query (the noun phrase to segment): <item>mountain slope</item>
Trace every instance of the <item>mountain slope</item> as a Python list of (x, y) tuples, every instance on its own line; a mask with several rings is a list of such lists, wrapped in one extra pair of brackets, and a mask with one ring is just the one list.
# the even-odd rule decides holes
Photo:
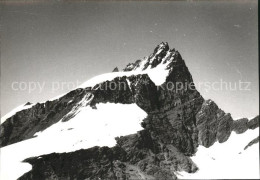
[[(250, 131), (257, 132), (259, 125), (259, 116), (251, 120), (243, 120), (234, 121), (229, 113), (225, 113), (211, 100), (205, 100), (194, 87), (192, 77), (179, 52), (174, 49), (170, 49), (167, 43), (160, 43), (151, 55), (128, 65), (120, 72), (114, 72), (94, 77), (74, 90), (65, 95), (54, 100), (36, 104), (30, 108), (25, 109), (6, 119), (1, 126), (0, 140), (1, 152), (5, 158), (1, 162), (2, 166), (9, 164), (0, 175), (6, 179), (16, 179), (21, 175), (20, 179), (83, 179), (87, 178), (94, 179), (114, 179), (118, 178), (135, 179), (172, 179), (184, 177), (192, 177), (189, 173), (200, 174), (200, 161), (203, 157), (203, 148), (214, 149), (216, 143), (228, 144), (230, 135), (237, 136), (234, 132), (241, 136)], [(11, 173), (14, 167), (23, 169), (16, 173)], [(258, 173), (254, 169), (251, 173), (253, 177), (258, 177)], [(257, 141), (254, 143), (246, 151), (255, 148)], [(253, 157), (258, 156), (257, 151), (252, 151)], [(211, 178), (210, 175), (203, 174), (205, 178)], [(236, 174), (231, 173), (231, 176), (239, 178)], [(253, 138), (248, 140), (244, 147), (250, 142)], [(22, 150), (15, 154), (16, 149)], [(192, 85), (187, 88), (185, 84)], [(33, 167), (28, 166), (29, 162)], [(25, 163), (21, 163), (23, 159)]]
[(241, 179), (257, 179), (258, 177), (257, 173), (259, 173), (259, 159), (257, 155), (259, 156), (259, 145), (254, 145), (245, 150), (245, 146), (253, 139), (255, 138), (259, 140), (259, 128), (253, 130), (249, 130), (242, 134), (237, 134), (234, 132), (232, 132), (229, 139), (224, 143), (215, 143), (212, 147), (208, 148), (202, 147), (204, 146), (199, 146), (198, 151), (195, 156), (190, 158), (199, 166), (199, 171), (193, 174), (186, 173), (184, 172), (180, 172), (178, 177), (182, 179), (206, 179), (210, 177), (214, 177), (214, 179), (232, 179), (236, 178)]

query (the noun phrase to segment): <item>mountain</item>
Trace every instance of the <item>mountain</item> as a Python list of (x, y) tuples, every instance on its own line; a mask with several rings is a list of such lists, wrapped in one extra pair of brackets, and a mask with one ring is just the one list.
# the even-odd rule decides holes
[(249, 120), (245, 118), (233, 121), (232, 115), (220, 109), (214, 101), (204, 99), (196, 89), (190, 72), (180, 54), (177, 50), (169, 48), (168, 43), (161, 42), (155, 49), (153, 53), (149, 56), (129, 64), (121, 71), (114, 70), (113, 72), (94, 77), (77, 88), (62, 96), (52, 100), (35, 104), (27, 103), (1, 119), (0, 145), (1, 149), (1, 174), (0, 179), (126, 179), (144, 179), (211, 178), (259, 178), (259, 152), (257, 144), (259, 144), (259, 116)]

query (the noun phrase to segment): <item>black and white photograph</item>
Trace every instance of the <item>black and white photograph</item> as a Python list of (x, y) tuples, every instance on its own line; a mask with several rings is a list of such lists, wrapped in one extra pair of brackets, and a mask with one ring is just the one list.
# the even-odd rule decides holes
[(0, 0), (0, 48), (1, 70), (1, 110), (0, 133), (0, 180), (164, 180), (187, 179), (259, 179), (259, 63), (258, 0), (88, 0)]

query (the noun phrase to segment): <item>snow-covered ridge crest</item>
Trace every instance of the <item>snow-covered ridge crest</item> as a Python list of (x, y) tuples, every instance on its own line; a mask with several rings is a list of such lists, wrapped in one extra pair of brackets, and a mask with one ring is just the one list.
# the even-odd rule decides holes
[[(6, 129), (12, 129), (13, 123), (14, 121), (17, 125), (18, 122), (25, 123), (26, 125), (18, 128), (13, 134), (13, 140), (10, 140), (9, 137), (5, 137), (7, 130), (1, 132), (3, 132), (0, 137), (3, 138), (3, 145), (8, 141), (17, 142), (15, 139), (16, 135), (14, 134), (23, 132), (22, 128), (27, 127), (31, 133), (35, 134), (35, 132), (41, 131), (62, 119), (68, 119), (72, 118), (78, 114), (78, 109), (81, 102), (79, 101), (86, 98), (81, 96), (88, 92), (92, 92), (96, 91), (95, 86), (105, 82), (112, 82), (118, 78), (123, 77), (125, 83), (127, 83), (125, 87), (130, 87), (130, 79), (131, 79), (140, 75), (146, 75), (146, 77), (157, 86), (161, 85), (165, 82), (171, 71), (173, 67), (171, 63), (177, 63), (183, 60), (178, 56), (178, 52), (173, 49), (170, 49), (167, 43), (160, 43), (155, 49), (151, 55), (139, 62), (143, 66), (135, 65), (140, 68), (135, 68), (131, 70), (129, 68), (119, 72), (113, 72), (100, 75), (95, 77), (84, 83), (80, 86), (69, 92), (45, 102), (37, 103), (24, 107), (20, 107), (16, 109), (9, 115), (5, 117), (8, 122), (5, 121), (1, 127), (1, 128)], [(22, 119), (28, 119), (33, 118), (39, 125), (35, 126), (31, 126), (27, 121), (23, 121)], [(31, 114), (39, 113), (40, 118)], [(42, 121), (43, 125), (38, 123), (39, 119)], [(126, 103), (135, 102), (130, 100)], [(45, 121), (45, 119), (52, 119), (49, 121)], [(49, 110), (51, 106), (53, 110)], [(91, 102), (92, 96), (89, 102)]]
[[(83, 83), (79, 86), (73, 90), (80, 88), (94, 87), (96, 85), (103, 82), (107, 81), (111, 81), (117, 77), (129, 76), (143, 74), (147, 74), (154, 83), (158, 86), (159, 86), (164, 83), (166, 78), (169, 74), (170, 68), (170, 64), (174, 59), (175, 61), (175, 55), (179, 52), (174, 50), (176, 49), (170, 49), (168, 43), (166, 42), (162, 42), (155, 48), (153, 53), (150, 55), (140, 60), (138, 60), (134, 63), (131, 63), (126, 66), (122, 71), (116, 72), (105, 73), (94, 77), (87, 81)], [(2, 117), (1, 118), (1, 123), (2, 123), (12, 116), (21, 111), (25, 109), (29, 109), (36, 104), (32, 104), (28, 105), (24, 104), (17, 107)], [(53, 101), (62, 97), (66, 95), (68, 93), (65, 93), (49, 100), (49, 101)], [(46, 102), (42, 102), (40, 103), (44, 103)]]
[(165, 81), (171, 69), (170, 63), (179, 60), (175, 57), (180, 53), (174, 49), (170, 49), (167, 42), (161, 42), (155, 49), (153, 53), (149, 56), (137, 61), (133, 63), (129, 63), (123, 70), (123, 71), (107, 73), (97, 76), (85, 82), (77, 88), (81, 88), (92, 87), (96, 85), (97, 84), (107, 81), (112, 81), (114, 78), (126, 76), (127, 77), (134, 75), (145, 74), (147, 74), (154, 83), (158, 86), (162, 85)]

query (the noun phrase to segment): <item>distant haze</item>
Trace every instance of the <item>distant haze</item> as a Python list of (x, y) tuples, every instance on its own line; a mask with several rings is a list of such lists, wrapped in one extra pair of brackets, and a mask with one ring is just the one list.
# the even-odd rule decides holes
[[(203, 82), (213, 82), (223, 81), (236, 83), (240, 81), (251, 82), (250, 91), (240, 90), (226, 90), (218, 91), (202, 89), (199, 90), (205, 99), (211, 98), (225, 111), (231, 113), (233, 118), (244, 117), (252, 117), (258, 115), (259, 103), (258, 68), (258, 5), (256, 0), (246, 1), (233, 0), (235, 1), (197, 1), (193, 2), (153, 1), (120, 1), (73, 3), (22, 3), (11, 1), (5, 4), (0, 4), (1, 14), (0, 28), (1, 34), (1, 116), (16, 107), (27, 102), (42, 102), (69, 91), (70, 87), (66, 87), (66, 83), (71, 85), (85, 81), (96, 75), (112, 71), (116, 66), (121, 69), (129, 63), (148, 55), (152, 53), (157, 44), (163, 41), (168, 43), (170, 47), (178, 50), (185, 61), (196, 83)], [(37, 88), (30, 93), (25, 86), (32, 82), (38, 83)], [(58, 84), (64, 82), (65, 86), (52, 90), (52, 86), (54, 82)], [(22, 83), (22, 90), (14, 90)]]

